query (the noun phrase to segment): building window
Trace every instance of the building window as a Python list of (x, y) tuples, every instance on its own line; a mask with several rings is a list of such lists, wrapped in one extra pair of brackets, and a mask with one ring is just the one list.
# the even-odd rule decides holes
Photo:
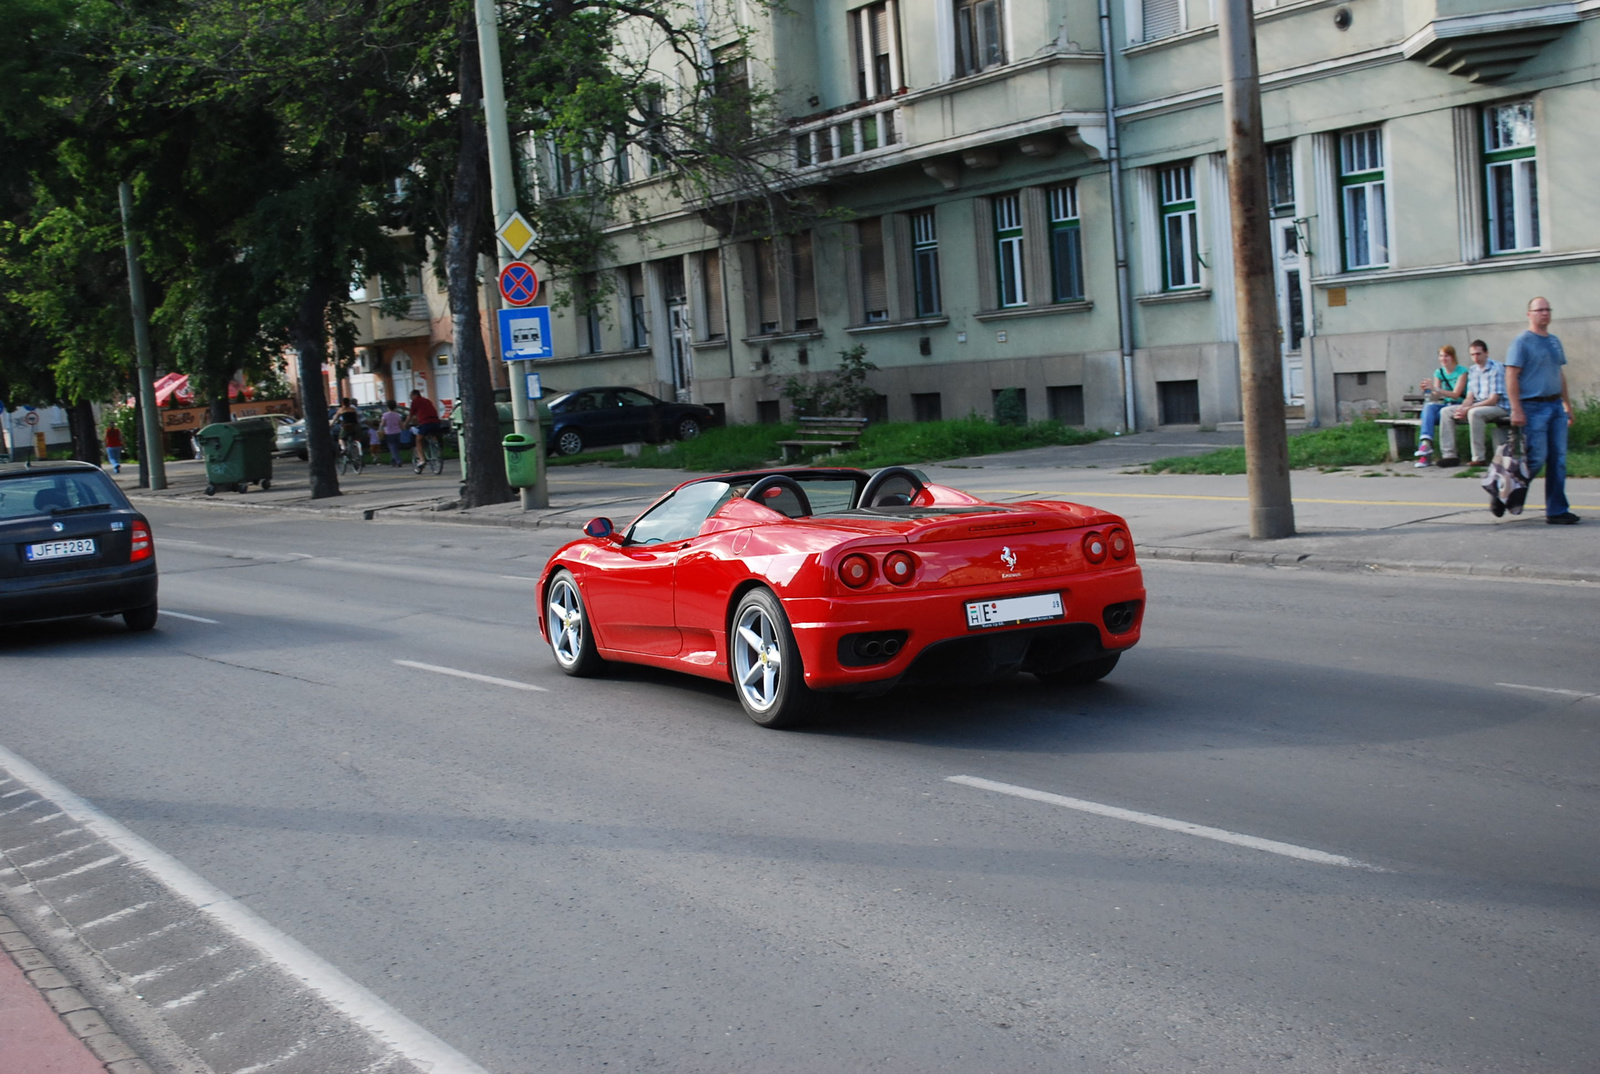
[(1142, 40), (1151, 41), (1176, 34), (1183, 30), (1183, 19), (1182, 0), (1142, 0)]
[(758, 334), (769, 334), (778, 332), (780, 327), (781, 307), (779, 296), (779, 283), (777, 275), (776, 245), (772, 239), (765, 239), (755, 243), (757, 318)]
[(598, 280), (592, 274), (582, 277), (583, 296), (582, 303), (582, 324), (583, 342), (586, 353), (593, 354), (601, 353), (604, 349), (602, 336), (601, 299)]
[(809, 230), (795, 235), (792, 241), (792, 259), (794, 286), (795, 329), (800, 332), (816, 329), (818, 321), (812, 234)]
[(912, 393), (911, 398), (913, 413), (913, 420), (917, 422), (930, 422), (942, 420), (942, 412), (941, 393)]
[(1048, 194), (1050, 225), (1050, 247), (1054, 302), (1082, 301), (1084, 293), (1080, 223), (1075, 183), (1049, 189)]
[(1382, 267), (1388, 264), (1386, 200), (1381, 128), (1374, 127), (1340, 134), (1340, 173), (1339, 177), (1344, 266), (1346, 270)]
[(1066, 425), (1081, 426), (1085, 425), (1084, 397), (1082, 384), (1068, 386), (1051, 386), (1047, 388), (1048, 417), (1052, 420)]
[(711, 340), (724, 338), (726, 325), (722, 276), (719, 250), (709, 250), (701, 254), (701, 282), (703, 307), (705, 311), (705, 327), (704, 338)]
[(942, 300), (940, 289), (937, 235), (934, 210), (930, 209), (911, 214), (912, 256), (914, 303), (917, 317), (930, 317), (942, 314)]
[(1026, 290), (1024, 260), (1023, 222), (1019, 194), (997, 196), (993, 203), (996, 249), (998, 269), (998, 299), (1001, 308), (1019, 307), (1026, 305)]
[(885, 261), (883, 223), (880, 217), (860, 221), (857, 226), (863, 323), (883, 323), (889, 320), (887, 276)]
[(756, 404), (757, 412), (757, 423), (774, 425), (780, 423), (781, 418), (780, 407), (780, 400), (774, 399), (772, 400), (758, 400)]
[(955, 0), (956, 59), (958, 76), (973, 74), (1005, 63), (1003, 20), (1003, 0)]
[(1161, 425), (1198, 424), (1200, 420), (1198, 381), (1194, 380), (1157, 382), (1158, 400), (1160, 411), (1159, 420)]
[(643, 265), (632, 265), (626, 270), (628, 293), (628, 314), (629, 345), (637, 350), (650, 347), (649, 331)]
[(1289, 141), (1266, 146), (1269, 214), (1274, 218), (1295, 215), (1295, 196), (1293, 174), (1292, 145)]
[(1193, 168), (1191, 162), (1158, 170), (1158, 180), (1164, 289), (1171, 290), (1194, 288), (1200, 285), (1200, 271), (1197, 206), (1194, 193)]
[(1537, 166), (1534, 109), (1532, 100), (1484, 108), (1484, 164), (1486, 171), (1486, 189), (1489, 254), (1498, 254), (1536, 250), (1540, 244), (1537, 192)]
[(646, 152), (648, 175), (655, 175), (667, 168), (669, 156), (669, 149), (664, 111), (665, 89), (659, 84), (651, 83), (641, 87), (640, 102), (640, 120), (641, 134), (640, 141)]
[(741, 44), (718, 49), (715, 54), (713, 64), (714, 113), (718, 135), (725, 140), (740, 142), (748, 139), (752, 134), (751, 99), (748, 62)]
[(881, 0), (853, 11), (850, 17), (852, 51), (856, 66), (858, 100), (868, 100), (893, 94), (900, 88), (898, 45), (895, 6), (888, 0)]

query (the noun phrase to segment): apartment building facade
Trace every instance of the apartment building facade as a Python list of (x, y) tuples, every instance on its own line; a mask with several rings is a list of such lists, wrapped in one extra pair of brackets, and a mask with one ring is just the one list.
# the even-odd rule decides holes
[[(1211, 0), (1107, 0), (1105, 20), (1095, 0), (792, 0), (760, 15), (745, 56), (749, 77), (776, 90), (793, 177), (831, 210), (810, 228), (774, 238), (719, 233), (701, 214), (663, 200), (647, 224), (616, 229), (612, 261), (571, 284), (580, 293), (611, 273), (605, 301), (555, 311), (555, 358), (539, 363), (547, 387), (628, 384), (721, 407), (733, 423), (785, 417), (784, 379), (834, 368), (839, 351), (865, 344), (880, 418), (908, 421), (991, 413), (996, 392), (1021, 388), (1029, 416), (1109, 429), (1234, 422), (1241, 409), (1215, 13)], [(1287, 404), (1320, 424), (1400, 405), (1402, 395), (1432, 369), (1439, 346), (1483, 337), (1496, 357), (1523, 326), (1522, 309), (1534, 293), (1551, 298), (1576, 393), (1600, 394), (1600, 182), (1600, 0), (1515, 6), (1504, 0), (1255, 0)], [(1118, 289), (1118, 232), (1127, 261), (1126, 288)]]

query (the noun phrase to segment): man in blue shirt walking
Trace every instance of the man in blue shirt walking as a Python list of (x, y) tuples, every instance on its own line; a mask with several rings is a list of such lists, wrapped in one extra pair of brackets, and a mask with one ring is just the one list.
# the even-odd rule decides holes
[(1527, 461), (1530, 475), (1536, 475), (1542, 466), (1545, 470), (1546, 522), (1559, 525), (1576, 524), (1581, 519), (1570, 511), (1564, 488), (1568, 434), (1573, 412), (1565, 372), (1566, 358), (1560, 340), (1548, 331), (1553, 312), (1549, 300), (1541, 296), (1530, 300), (1527, 310), (1529, 329), (1517, 336), (1506, 353), (1506, 387), (1511, 409), (1511, 423), (1523, 430), (1527, 443)]

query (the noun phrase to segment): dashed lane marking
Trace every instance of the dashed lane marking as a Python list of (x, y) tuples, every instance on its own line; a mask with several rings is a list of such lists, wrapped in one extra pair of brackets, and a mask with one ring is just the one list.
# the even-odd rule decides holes
[(1499, 682), (1494, 685), (1506, 688), (1525, 690), (1583, 699), (1600, 697), (1600, 694), (1566, 689), (1531, 685)]
[(1295, 845), (1074, 798), (971, 776), (960, 775), (948, 777), (946, 781), (1084, 812), (1245, 847), (1313, 863), (1381, 871), (1386, 871), (1351, 858)]
[(397, 665), (520, 690), (542, 692), (548, 692), (547, 688), (533, 684), (495, 677), (462, 670), (402, 659), (392, 661)]
[(181, 619), (205, 624), (218, 625), (220, 621), (213, 619), (182, 613), (174, 612), (163, 609), (159, 613), (161, 616)]

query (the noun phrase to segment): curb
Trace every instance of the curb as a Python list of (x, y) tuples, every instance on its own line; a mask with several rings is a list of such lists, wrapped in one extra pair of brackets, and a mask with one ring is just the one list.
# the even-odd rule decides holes
[(1307, 553), (1274, 553), (1240, 550), (1162, 546), (1137, 547), (1138, 556), (1159, 560), (1265, 567), (1285, 567), (1325, 571), (1366, 572), (1384, 571), (1499, 578), (1509, 580), (1529, 580), (1592, 583), (1600, 583), (1600, 569), (1591, 570), (1541, 567), (1513, 564), (1498, 566), (1483, 564), (1419, 561), (1394, 561), (1338, 558)]
[(7, 952), (29, 982), (36, 988), (72, 1034), (103, 1064), (108, 1074), (156, 1074), (153, 1070), (110, 1026), (97, 1008), (90, 1003), (75, 985), (29, 937), (7, 916), (0, 916), (0, 948)]

